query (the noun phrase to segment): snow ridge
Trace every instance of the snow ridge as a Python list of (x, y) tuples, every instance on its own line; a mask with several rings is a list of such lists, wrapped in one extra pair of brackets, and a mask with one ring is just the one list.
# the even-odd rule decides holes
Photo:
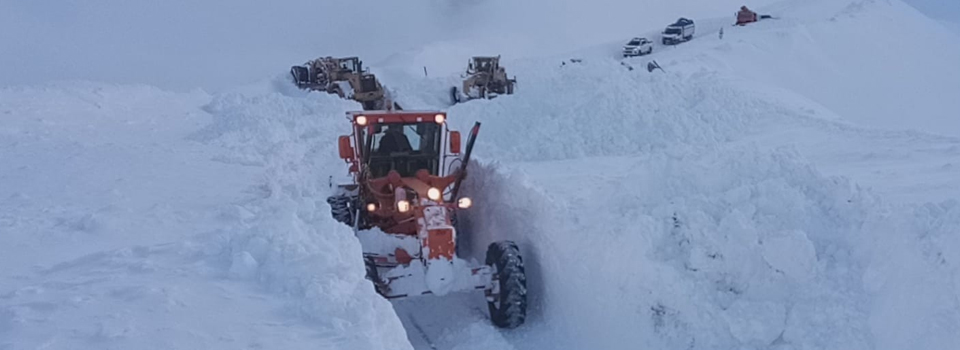
[(339, 123), (345, 109), (356, 106), (328, 95), (312, 94), (304, 98), (292, 98), (276, 93), (252, 97), (232, 94), (217, 97), (204, 108), (214, 116), (214, 123), (193, 136), (198, 139), (232, 149), (233, 157), (223, 161), (263, 165), (266, 170), (263, 183), (253, 189), (249, 201), (238, 205), (232, 215), (238, 224), (213, 232), (210, 247), (214, 261), (228, 271), (231, 278), (256, 281), (270, 292), (291, 298), (290, 310), (328, 334), (339, 334), (336, 348), (392, 349), (409, 348), (402, 326), (386, 300), (376, 294), (371, 283), (366, 280), (360, 245), (350, 228), (335, 221), (325, 200), (332, 192), (326, 180), (331, 174), (324, 167), (342, 162), (334, 157), (333, 141), (349, 124)]

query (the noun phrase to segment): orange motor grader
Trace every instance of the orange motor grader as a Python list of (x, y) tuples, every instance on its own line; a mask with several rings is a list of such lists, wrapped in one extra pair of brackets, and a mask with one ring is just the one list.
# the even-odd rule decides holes
[(460, 196), (460, 189), (480, 126), (478, 121), (470, 132), (465, 151), (461, 153), (461, 134), (447, 129), (447, 113), (439, 111), (359, 111), (346, 113), (354, 131), (339, 138), (339, 155), (349, 166), (351, 181), (338, 186), (338, 193), (328, 198), (332, 213), (337, 220), (353, 227), (362, 247), (367, 267), (367, 278), (371, 280), (377, 292), (386, 298), (391, 299), (431, 294), (440, 295), (463, 290), (483, 290), (487, 300), (492, 323), (501, 328), (515, 328), (524, 322), (526, 315), (526, 278), (522, 259), (517, 245), (509, 240), (489, 243), (484, 264), (473, 265), (457, 256), (458, 231), (455, 223), (458, 210), (469, 210), (473, 203), (470, 198)]

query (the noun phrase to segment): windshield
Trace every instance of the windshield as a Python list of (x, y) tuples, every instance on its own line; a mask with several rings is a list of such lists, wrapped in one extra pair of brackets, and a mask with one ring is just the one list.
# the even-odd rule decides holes
[(664, 33), (667, 34), (680, 34), (680, 29), (678, 28), (667, 28)]
[(492, 70), (492, 62), (489, 60), (477, 60), (475, 66), (476, 70), (479, 71), (488, 71)]
[(631, 41), (627, 44), (633, 46), (637, 46), (641, 44), (641, 41), (636, 39), (635, 39)]
[[(383, 177), (391, 170), (395, 170), (403, 177), (413, 177), (419, 169), (425, 169), (432, 175), (439, 175), (439, 165), (441, 126), (432, 122), (423, 123), (410, 123), (380, 124), (374, 125), (374, 132), (372, 136), (368, 161), (370, 171), (373, 178)], [(361, 135), (364, 143), (370, 135), (366, 135), (366, 128), (362, 128)]]

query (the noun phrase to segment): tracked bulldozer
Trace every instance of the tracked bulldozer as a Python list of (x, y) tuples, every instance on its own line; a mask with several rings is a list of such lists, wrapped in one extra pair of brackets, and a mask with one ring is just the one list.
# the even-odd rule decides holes
[(415, 297), (428, 294), (439, 295), (460, 291), (484, 290), (492, 323), (501, 328), (516, 328), (525, 321), (527, 303), (525, 270), (518, 246), (513, 241), (498, 241), (489, 243), (483, 263), (471, 263), (459, 258), (457, 247), (461, 233), (456, 223), (457, 214), (473, 207), (472, 199), (461, 195), (460, 190), (480, 126), (479, 122), (471, 129), (465, 151), (461, 152), (460, 132), (447, 130), (447, 113), (439, 111), (365, 111), (347, 113), (353, 133), (339, 137), (339, 155), (348, 165), (350, 179), (336, 186), (334, 195), (327, 199), (335, 219), (353, 228), (361, 245), (367, 268), (366, 276), (379, 294), (388, 299)]
[(460, 90), (455, 86), (451, 90), (451, 97), (454, 104), (474, 99), (480, 99), (484, 98), (491, 99), (504, 94), (513, 94), (516, 82), (516, 78), (511, 79), (508, 77), (504, 67), (500, 66), (500, 55), (496, 56), (481, 56), (473, 57), (468, 64), (468, 68), (466, 72), (465, 79)]
[(363, 69), (362, 61), (355, 57), (338, 58), (328, 57), (322, 57), (308, 62), (301, 66), (291, 66), (291, 74), (296, 85), (302, 89), (327, 92), (345, 98), (352, 99), (362, 104), (364, 110), (377, 110), (400, 109), (398, 105), (390, 99), (384, 88), (375, 75)]

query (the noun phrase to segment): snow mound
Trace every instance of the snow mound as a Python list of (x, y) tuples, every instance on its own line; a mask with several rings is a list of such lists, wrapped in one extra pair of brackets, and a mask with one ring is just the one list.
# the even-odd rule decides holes
[[(823, 348), (840, 349), (899, 348), (911, 343), (944, 350), (960, 340), (960, 303), (957, 299), (958, 264), (947, 256), (960, 245), (952, 231), (959, 223), (954, 202), (910, 208), (893, 208), (841, 178), (824, 177), (793, 151), (785, 149), (770, 153), (755, 147), (722, 147), (715, 151), (677, 155), (660, 152), (637, 157), (618, 157), (517, 164), (523, 174), (477, 169), (465, 193), (475, 198), (475, 210), (465, 214), (464, 230), (482, 235), (472, 240), (514, 239), (521, 245), (530, 276), (532, 314), (525, 333), (553, 339), (543, 342), (522, 336), (508, 337), (513, 345), (523, 348), (555, 343), (570, 348), (616, 348), (641, 342), (660, 348)], [(603, 332), (577, 332), (587, 324), (600, 326)], [(903, 304), (908, 295), (923, 296), (923, 302)], [(919, 326), (924, 319), (936, 319), (934, 330)], [(907, 319), (918, 327), (897, 326)]]
[(761, 22), (756, 26), (728, 29), (722, 42), (715, 38), (695, 48), (661, 61), (664, 65), (694, 61), (766, 85), (790, 90), (826, 107), (845, 119), (864, 126), (902, 130), (908, 129), (960, 138), (960, 125), (952, 116), (960, 113), (960, 101), (952, 97), (960, 95), (960, 67), (952, 62), (960, 61), (960, 40), (956, 35), (902, 2), (869, 0), (838, 2), (820, 0), (782, 11), (782, 19)]
[[(623, 63), (593, 55), (580, 62), (548, 64), (548, 59), (515, 60), (509, 66), (521, 82), (516, 94), (487, 101), (473, 101), (450, 108), (450, 123), (465, 131), (475, 119), (484, 123), (476, 149), (478, 162), (463, 192), (475, 198), (475, 206), (464, 214), (464, 229), (475, 257), (491, 240), (514, 239), (521, 245), (530, 276), (531, 318), (523, 332), (505, 336), (515, 347), (612, 348), (641, 343), (657, 348), (777, 348), (894, 349), (912, 346), (945, 349), (960, 341), (960, 302), (957, 298), (957, 266), (941, 249), (957, 249), (956, 234), (942, 233), (927, 239), (927, 231), (944, 232), (956, 229), (955, 201), (921, 205), (890, 205), (843, 177), (825, 176), (799, 148), (815, 151), (816, 161), (844, 159), (841, 152), (874, 152), (893, 142), (917, 146), (929, 143), (955, 157), (956, 139), (909, 131), (883, 131), (855, 126), (840, 119), (876, 106), (844, 105), (788, 83), (786, 78), (759, 79), (729, 68), (735, 64), (776, 69), (775, 59), (792, 51), (778, 37), (800, 40), (808, 28), (823, 25), (824, 36), (834, 21), (839, 28), (887, 18), (902, 3), (870, 2), (832, 6), (811, 5), (797, 17), (729, 30), (722, 44), (692, 42), (656, 58), (668, 71), (649, 73), (635, 59)], [(950, 124), (942, 115), (954, 108), (948, 103), (931, 103), (931, 120)], [(936, 86), (952, 89), (950, 73), (933, 81)], [(870, 90), (863, 93), (885, 103), (887, 91)], [(916, 68), (920, 75), (932, 74), (942, 63)], [(863, 80), (837, 81), (836, 86), (863, 86)], [(812, 69), (795, 62), (796, 79)], [(924, 296), (924, 302), (903, 303), (912, 294)], [(440, 334), (454, 334), (454, 326), (440, 326)], [(833, 87), (830, 74), (821, 74), (822, 83)], [(483, 342), (489, 334), (463, 334)], [(821, 53), (818, 46), (800, 50), (807, 54)], [(585, 325), (604, 331), (583, 332)], [(908, 320), (917, 327), (896, 326)], [(908, 24), (923, 29), (924, 22)]]
[(653, 75), (636, 70), (631, 71), (611, 59), (596, 59), (577, 64), (546, 66), (530, 63), (516, 68), (525, 73), (516, 94), (501, 96), (489, 101), (473, 101), (450, 108), (451, 122), (465, 130), (475, 119), (484, 123), (477, 146), (484, 156), (505, 160), (546, 160), (633, 154), (685, 144), (711, 145), (726, 142), (742, 134), (777, 107), (771, 103), (747, 97), (732, 99), (739, 92), (724, 84), (717, 75), (705, 72), (686, 76), (671, 76)]
[(234, 278), (254, 280), (271, 292), (292, 299), (289, 309), (326, 333), (339, 334), (337, 348), (391, 349), (409, 347), (402, 326), (387, 301), (375, 293), (373, 285), (366, 280), (360, 244), (350, 228), (335, 221), (325, 200), (332, 193), (327, 176), (343, 172), (335, 166), (343, 162), (333, 156), (336, 136), (350, 131), (343, 114), (352, 104), (326, 94), (312, 94), (304, 98), (293, 98), (277, 94), (249, 97), (233, 94), (216, 97), (205, 109), (213, 114), (215, 122), (192, 136), (198, 139), (232, 149), (235, 156), (222, 161), (262, 165), (267, 169), (262, 183), (256, 187), (249, 201), (238, 205), (233, 215), (236, 225), (211, 233), (212, 258)]
[(142, 349), (325, 348), (402, 349), (411, 347), (393, 310), (366, 279), (359, 243), (348, 228), (332, 220), (326, 201), (329, 174), (341, 174), (340, 162), (333, 149), (344, 111), (357, 106), (323, 94), (303, 94), (293, 97), (272, 91), (212, 96), (202, 92), (173, 93), (146, 86), (121, 86), (82, 82), (0, 89), (0, 134), (0, 256), (0, 348), (137, 348)]

